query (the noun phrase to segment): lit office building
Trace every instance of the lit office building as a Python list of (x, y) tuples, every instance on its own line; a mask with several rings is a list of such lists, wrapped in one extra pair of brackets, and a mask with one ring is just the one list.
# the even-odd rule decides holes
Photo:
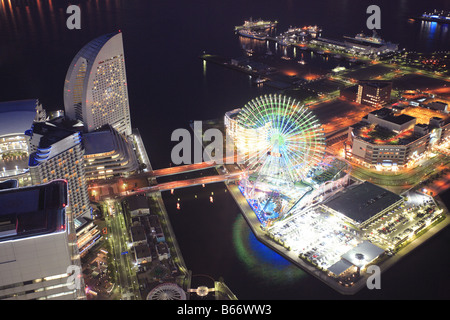
[(359, 81), (358, 85), (353, 86), (341, 89), (340, 94), (341, 98), (361, 104), (373, 107), (381, 107), (386, 105), (390, 103), (391, 97), (392, 87), (392, 83), (387, 81)]
[(74, 229), (67, 211), (69, 206), (67, 188), (67, 181), (57, 180), (46, 184), (21, 188), (9, 188), (0, 190), (0, 300), (64, 300), (85, 299), (83, 278), (77, 275), (76, 270), (81, 271), (77, 247), (75, 243)]
[(35, 123), (30, 133), (30, 145), (31, 153), (29, 159), (29, 166), (31, 177), (33, 184), (37, 184), (46, 183), (56, 179), (64, 179), (68, 181), (70, 208), (74, 219), (82, 216), (91, 217), (91, 211), (84, 168), (84, 150), (81, 139), (81, 133), (61, 128), (49, 122), (44, 123)]
[(364, 81), (360, 81), (358, 88), (356, 99), (356, 102), (360, 104), (376, 107), (380, 107), (385, 105), (390, 102), (392, 87), (392, 82), (382, 82)]
[(109, 123), (119, 132), (128, 136), (132, 134), (129, 106), (125, 62), (123, 46), (122, 33), (118, 32), (96, 38), (83, 47), (73, 59), (66, 76), (64, 88), (64, 100), (65, 114), (68, 119), (83, 121), (86, 132), (91, 132)]

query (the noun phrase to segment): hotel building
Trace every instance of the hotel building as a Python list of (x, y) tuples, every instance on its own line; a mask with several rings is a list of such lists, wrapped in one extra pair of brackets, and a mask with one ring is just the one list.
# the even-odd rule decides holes
[(120, 133), (129, 136), (132, 132), (129, 105), (122, 33), (117, 32), (98, 37), (84, 46), (73, 59), (66, 76), (64, 88), (64, 100), (65, 114), (68, 119), (82, 121), (87, 132), (91, 132), (109, 123)]
[(34, 123), (30, 133), (30, 147), (29, 168), (33, 184), (40, 184), (49, 182), (56, 179), (64, 179), (68, 181), (70, 209), (74, 219), (83, 216), (90, 218), (91, 212), (84, 167), (84, 150), (81, 139), (81, 134), (82, 133), (58, 127), (51, 123), (47, 122)]
[(116, 176), (127, 175), (137, 170), (139, 166), (137, 161), (135, 152), (132, 148), (131, 144), (110, 125), (106, 125), (105, 127), (96, 131), (83, 134), (83, 144), (85, 149), (84, 158), (86, 178), (88, 180), (104, 178), (110, 178)]

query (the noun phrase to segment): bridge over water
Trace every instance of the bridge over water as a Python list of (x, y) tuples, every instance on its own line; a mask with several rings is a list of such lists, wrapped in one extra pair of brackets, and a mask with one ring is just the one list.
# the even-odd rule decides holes
[(199, 185), (221, 182), (232, 181), (240, 179), (240, 178), (243, 173), (242, 171), (236, 172), (202, 177), (183, 180), (174, 181), (162, 183), (155, 185), (147, 187), (137, 189), (139, 190), (122, 192), (120, 196), (126, 196), (144, 193), (158, 192), (167, 191), (174, 189), (184, 188)]

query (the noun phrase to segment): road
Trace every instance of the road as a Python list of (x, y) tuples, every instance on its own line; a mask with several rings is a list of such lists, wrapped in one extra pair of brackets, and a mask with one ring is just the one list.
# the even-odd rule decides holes
[(128, 256), (130, 253), (126, 254), (122, 254), (129, 251), (127, 244), (127, 232), (122, 212), (119, 203), (110, 200), (107, 205), (115, 209), (112, 209), (113, 214), (105, 219), (108, 226), (109, 233), (108, 237), (110, 240), (113, 255), (116, 266), (116, 283), (122, 298), (131, 300), (135, 299), (139, 299), (137, 284), (133, 270)]

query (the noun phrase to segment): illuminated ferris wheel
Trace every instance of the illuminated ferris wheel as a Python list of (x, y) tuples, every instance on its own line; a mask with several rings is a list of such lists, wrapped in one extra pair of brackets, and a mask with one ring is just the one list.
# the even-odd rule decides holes
[(151, 291), (149, 293), (147, 297), (147, 300), (186, 300), (186, 295), (182, 288), (181, 289), (178, 285), (171, 283), (164, 283), (157, 286)]
[(237, 116), (236, 145), (239, 151), (244, 158), (247, 168), (254, 178), (276, 185), (295, 182), (303, 179), (311, 168), (319, 163), (323, 158), (325, 150), (325, 139), (322, 127), (315, 115), (305, 106), (296, 100), (284, 95), (265, 95), (254, 99), (247, 103)]

